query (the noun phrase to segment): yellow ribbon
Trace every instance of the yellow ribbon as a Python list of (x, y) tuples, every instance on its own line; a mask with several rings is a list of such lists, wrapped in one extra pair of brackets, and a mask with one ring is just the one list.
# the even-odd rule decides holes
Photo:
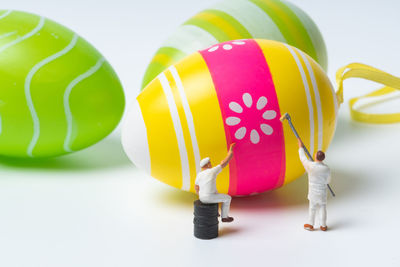
[(339, 105), (343, 103), (343, 81), (349, 78), (361, 78), (379, 83), (385, 85), (385, 87), (363, 96), (354, 98), (349, 101), (349, 105), (352, 118), (357, 121), (371, 123), (391, 123), (400, 122), (400, 113), (382, 114), (377, 114), (365, 113), (355, 109), (354, 106), (359, 100), (371, 97), (376, 97), (383, 96), (396, 91), (400, 89), (400, 78), (396, 77), (385, 72), (367, 65), (359, 63), (352, 63), (339, 69), (336, 74), (336, 81), (338, 89), (336, 94)]

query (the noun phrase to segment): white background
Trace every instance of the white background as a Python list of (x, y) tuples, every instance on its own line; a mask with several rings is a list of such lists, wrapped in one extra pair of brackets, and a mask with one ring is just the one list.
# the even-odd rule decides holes
[[(193, 238), (192, 207), (193, 195), (169, 187), (147, 176), (129, 162), (120, 145), (119, 130), (93, 147), (64, 157), (38, 161), (21, 161), (0, 158), (0, 266), (54, 267), (65, 266), (260, 266), (400, 266), (399, 245), (400, 229), (399, 201), (400, 197), (399, 138), (400, 124), (384, 125), (367, 125), (351, 121), (346, 103), (341, 107), (336, 135), (327, 155), (327, 162), (333, 170), (332, 185), (338, 196), (334, 199), (330, 198), (328, 205), (328, 232), (306, 232), (302, 227), (307, 217), (307, 181), (304, 177), (281, 189), (254, 197), (233, 200), (231, 215), (235, 217), (235, 223), (220, 226), (220, 238), (210, 241), (202, 241)], [(71, 0), (67, 1), (43, 0), (2, 0), (0, 8), (25, 10), (46, 16), (68, 26), (97, 47), (115, 68), (125, 88), (128, 104), (138, 92), (144, 71), (154, 52), (174, 29), (192, 15), (216, 2), (218, 0), (149, 0), (145, 1), (131, 0)], [(333, 78), (336, 69), (350, 62), (359, 61), (381, 68), (395, 75), (400, 75), (400, 32), (400, 1), (312, 0), (291, 0), (313, 18), (324, 35), (329, 55), (329, 76)], [(371, 91), (377, 85), (357, 80), (346, 82), (345, 100)], [(385, 108), (400, 110), (398, 100)]]

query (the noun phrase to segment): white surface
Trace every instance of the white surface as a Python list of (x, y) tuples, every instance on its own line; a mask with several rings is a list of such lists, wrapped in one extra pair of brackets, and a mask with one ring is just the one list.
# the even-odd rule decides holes
[[(339, 123), (334, 141), (327, 155), (327, 162), (333, 171), (332, 185), (338, 196), (334, 199), (330, 198), (328, 204), (328, 232), (307, 232), (301, 228), (307, 219), (307, 182), (304, 177), (279, 190), (254, 197), (232, 200), (232, 213), (236, 222), (221, 227), (221, 237), (212, 241), (196, 240), (192, 234), (192, 207), (193, 195), (168, 187), (150, 178), (130, 164), (121, 147), (117, 132), (102, 142), (86, 150), (63, 157), (44, 161), (22, 162), (2, 159), (0, 165), (0, 266), (54, 267), (63, 266), (85, 267), (120, 266), (389, 266), (400, 266), (400, 259), (398, 245), (400, 217), (398, 210), (400, 199), (399, 137), (400, 124), (378, 126), (355, 123), (350, 120), (347, 105), (343, 105), (340, 110)], [(146, 67), (156, 49), (177, 26), (198, 11), (214, 4), (217, 0), (174, 0), (164, 1), (112, 0), (75, 0), (63, 1), (37, 0), (2, 0), (2, 8), (20, 9), (42, 14), (68, 26), (94, 44), (114, 66), (126, 89), (129, 103), (137, 93)], [(323, 33), (329, 50), (329, 72), (331, 79), (338, 67), (354, 61), (360, 61), (399, 75), (400, 71), (399, 35), (400, 17), (400, 1), (312, 0), (292, 0), (313, 17)], [(345, 99), (369, 92), (375, 85), (355, 80), (346, 82)], [(398, 99), (391, 107), (400, 107)]]

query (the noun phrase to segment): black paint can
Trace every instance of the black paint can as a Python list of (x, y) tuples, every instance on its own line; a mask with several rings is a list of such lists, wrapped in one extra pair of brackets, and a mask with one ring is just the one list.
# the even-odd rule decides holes
[(218, 203), (208, 204), (203, 203), (199, 200), (194, 201), (194, 221), (193, 219), (194, 227), (194, 236), (200, 239), (207, 239), (205, 240), (212, 239), (218, 237), (218, 227), (219, 223), (218, 218)]

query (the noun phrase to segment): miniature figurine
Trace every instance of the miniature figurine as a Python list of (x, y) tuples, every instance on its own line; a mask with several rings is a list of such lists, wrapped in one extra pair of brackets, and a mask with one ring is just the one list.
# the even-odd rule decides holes
[(221, 210), (222, 222), (232, 222), (234, 219), (228, 215), (230, 207), (231, 200), (231, 196), (226, 194), (222, 194), (218, 193), (216, 186), (216, 182), (217, 176), (222, 170), (222, 169), (228, 165), (233, 156), (233, 150), (236, 144), (234, 143), (230, 145), (229, 152), (224, 160), (222, 160), (221, 164), (213, 168), (209, 157), (205, 158), (200, 161), (200, 167), (203, 169), (197, 175), (195, 183), (195, 188), (196, 192), (199, 196), (200, 201), (207, 204), (216, 203), (222, 203)]
[(317, 209), (319, 214), (320, 220), (320, 228), (323, 232), (328, 230), (326, 222), (327, 218), (327, 213), (326, 209), (327, 201), (327, 188), (331, 178), (331, 175), (329, 167), (323, 163), (325, 156), (324, 152), (318, 151), (315, 155), (314, 162), (312, 159), (308, 159), (305, 152), (304, 145), (299, 137), (298, 139), (299, 151), (300, 159), (307, 173), (308, 173), (309, 187), (308, 197), (309, 201), (309, 220), (307, 224), (304, 224), (304, 229), (311, 231), (314, 230), (315, 217)]

